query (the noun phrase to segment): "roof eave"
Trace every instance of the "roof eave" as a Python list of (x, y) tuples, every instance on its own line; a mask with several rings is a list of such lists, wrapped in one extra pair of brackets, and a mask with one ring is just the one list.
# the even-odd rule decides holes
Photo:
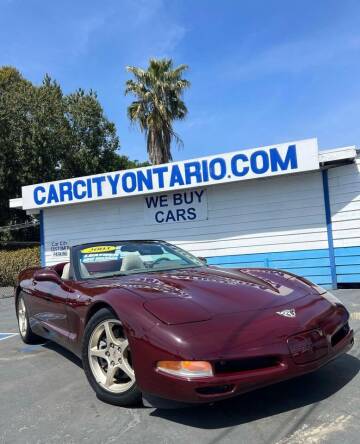
[(319, 152), (319, 164), (321, 169), (326, 169), (353, 163), (357, 156), (357, 151), (356, 146), (349, 146), (345, 147), (339, 148), (334, 149), (326, 150)]

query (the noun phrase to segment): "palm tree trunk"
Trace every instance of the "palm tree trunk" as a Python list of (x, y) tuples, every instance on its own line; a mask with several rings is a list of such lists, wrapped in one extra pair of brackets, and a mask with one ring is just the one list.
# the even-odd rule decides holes
[(150, 161), (153, 165), (167, 163), (171, 161), (172, 159), (170, 148), (171, 140), (171, 136), (169, 131), (165, 130), (157, 130), (150, 128), (147, 135), (147, 149)]

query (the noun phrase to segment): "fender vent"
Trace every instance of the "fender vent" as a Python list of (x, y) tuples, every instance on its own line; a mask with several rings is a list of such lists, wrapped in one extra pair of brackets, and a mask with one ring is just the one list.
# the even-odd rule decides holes
[(331, 344), (333, 347), (337, 345), (342, 339), (346, 337), (350, 330), (350, 327), (348, 323), (346, 323), (343, 327), (338, 330), (332, 337), (331, 340)]

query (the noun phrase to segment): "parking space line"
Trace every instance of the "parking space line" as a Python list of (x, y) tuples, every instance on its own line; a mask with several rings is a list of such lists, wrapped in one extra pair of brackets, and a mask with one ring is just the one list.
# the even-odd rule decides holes
[(0, 341), (13, 337), (18, 335), (18, 333), (6, 333), (2, 332), (1, 334), (0, 332)]

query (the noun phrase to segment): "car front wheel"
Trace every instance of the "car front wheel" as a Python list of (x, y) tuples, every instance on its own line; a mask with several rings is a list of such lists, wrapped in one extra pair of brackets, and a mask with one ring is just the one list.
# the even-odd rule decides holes
[(86, 327), (84, 337), (82, 353), (84, 370), (90, 384), (96, 393), (99, 399), (112, 404), (123, 406), (127, 406), (137, 404), (141, 401), (141, 393), (137, 387), (132, 361), (131, 351), (129, 345), (124, 329), (121, 323), (109, 309), (101, 309), (91, 318)]

